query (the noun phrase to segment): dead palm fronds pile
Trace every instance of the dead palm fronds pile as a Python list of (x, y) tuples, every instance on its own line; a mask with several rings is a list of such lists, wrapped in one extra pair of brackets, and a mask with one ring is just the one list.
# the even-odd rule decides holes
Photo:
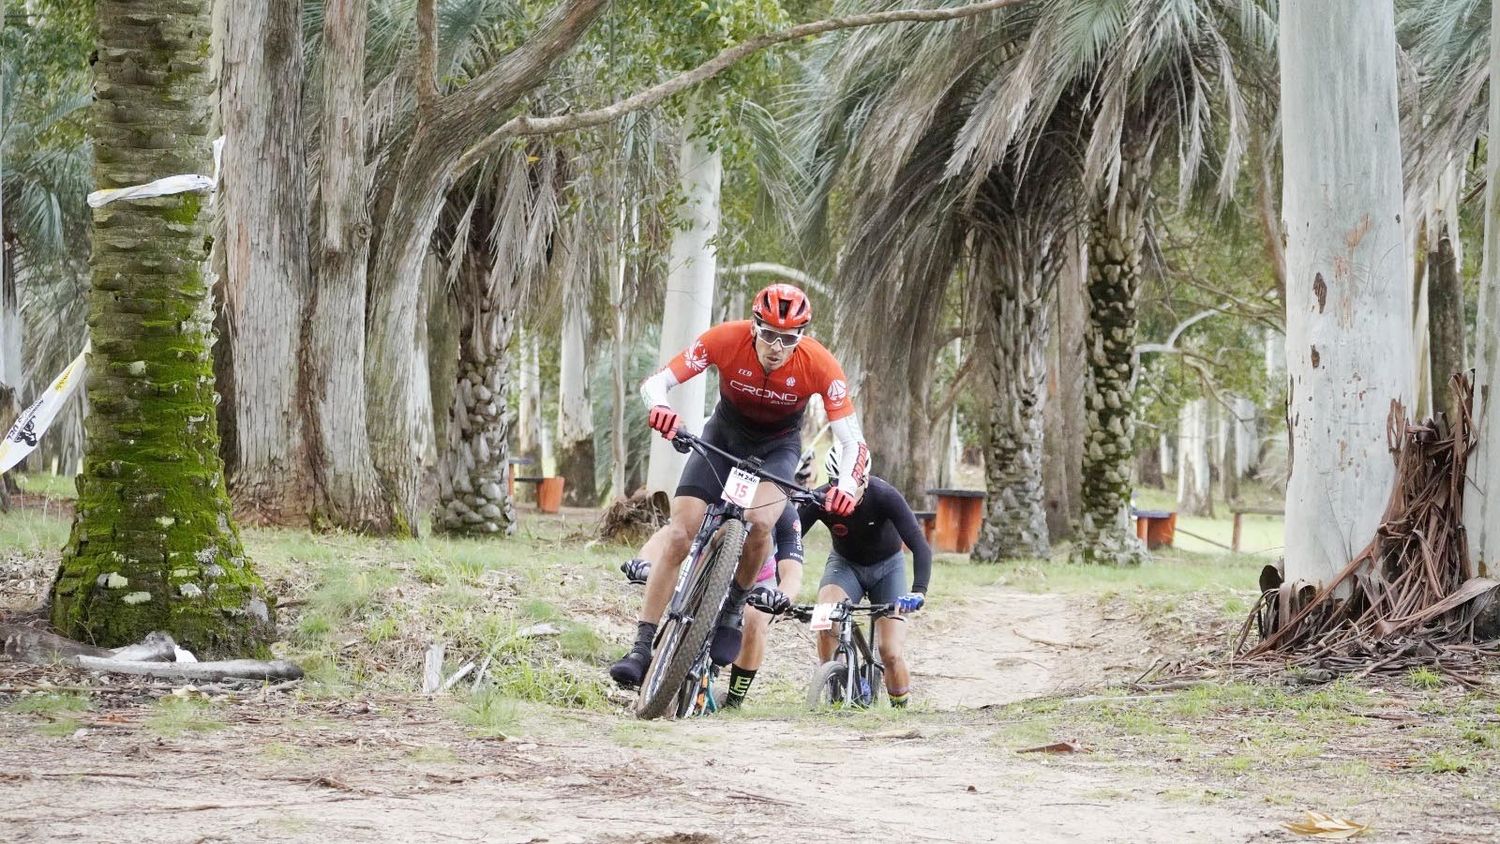
[[(1495, 626), (1499, 582), (1470, 574), (1463, 521), (1466, 463), (1473, 445), (1472, 388), (1462, 376), (1454, 378), (1460, 417), (1450, 421), (1441, 416), (1421, 424), (1408, 424), (1403, 407), (1393, 404), (1388, 435), (1397, 458), (1397, 478), (1377, 535), (1337, 576), (1320, 588), (1303, 582), (1285, 583), (1271, 566), (1262, 576), (1262, 599), (1242, 629), (1235, 657), (1236, 666), (1250, 671), (1300, 668), (1326, 678), (1408, 670), (1420, 665), (1438, 668), (1468, 686), (1480, 683), (1475, 671), (1483, 657), (1500, 655)], [(1263, 639), (1247, 651), (1246, 643), (1252, 623), (1258, 626)]]
[(598, 523), (597, 538), (604, 541), (637, 546), (643, 543), (660, 527), (666, 524), (670, 513), (670, 503), (665, 493), (650, 494), (643, 488), (628, 497), (616, 499), (603, 509)]

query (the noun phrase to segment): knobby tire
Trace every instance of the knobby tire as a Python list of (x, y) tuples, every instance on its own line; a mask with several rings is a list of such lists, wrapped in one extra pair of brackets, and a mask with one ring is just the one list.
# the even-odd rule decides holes
[(732, 520), (723, 525), (703, 553), (701, 566), (694, 583), (689, 584), (689, 598), (682, 611), (693, 620), (684, 627), (683, 622), (669, 618), (664, 624), (660, 644), (643, 681), (636, 709), (637, 717), (644, 720), (655, 719), (676, 711), (683, 683), (711, 636), (738, 564), (746, 537), (746, 528), (743, 522)]
[(810, 708), (817, 709), (844, 703), (847, 691), (844, 687), (846, 683), (847, 664), (840, 660), (831, 660), (821, 664), (815, 671), (808, 689), (806, 702)]

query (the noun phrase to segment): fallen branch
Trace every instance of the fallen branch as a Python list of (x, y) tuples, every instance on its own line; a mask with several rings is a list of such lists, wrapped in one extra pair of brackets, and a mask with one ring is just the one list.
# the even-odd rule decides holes
[(1031, 636), (1023, 633), (1013, 626), (1012, 630), (1013, 634), (1025, 640), (1040, 644), (1056, 647), (1087, 650), (1093, 649), (1097, 646), (1085, 644), (1059, 642)]
[(446, 644), (438, 642), (430, 645), (426, 652), (425, 658), (422, 690), (424, 694), (432, 694), (439, 690), (442, 678), (441, 673)]
[(74, 658), (78, 667), (92, 671), (167, 679), (181, 679), (205, 681), (222, 681), (232, 679), (263, 680), (287, 680), (300, 679), (303, 675), (302, 668), (288, 661), (233, 660), (190, 663), (150, 663), (134, 662), (88, 656), (79, 656)]

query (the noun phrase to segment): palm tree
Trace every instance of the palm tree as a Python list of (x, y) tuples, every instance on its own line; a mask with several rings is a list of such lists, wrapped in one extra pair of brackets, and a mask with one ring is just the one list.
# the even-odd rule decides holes
[[(903, 198), (933, 274), (904, 280), (870, 271), (865, 249), (848, 250), (875, 287), (857, 298), (888, 324), (912, 332), (948, 277), (944, 264), (962, 241), (936, 221), (952, 219), (952, 209), (972, 206), (996, 171), (1012, 161), (1020, 178), (1072, 184), (1090, 204), (1088, 433), (1083, 460), (1084, 505), (1078, 556), (1088, 562), (1127, 563), (1140, 558), (1128, 525), (1133, 426), (1135, 311), (1141, 276), (1141, 251), (1154, 173), (1174, 140), (1181, 199), (1202, 186), (1201, 171), (1217, 169), (1217, 188), (1226, 193), (1232, 187), (1246, 138), (1246, 105), (1234, 70), (1239, 50), (1263, 57), (1274, 43), (1275, 23), (1261, 5), (1247, 0), (1205, 0), (1171, 3), (1154, 0), (1036, 0), (989, 23), (951, 24), (917, 31), (893, 27), (850, 35), (840, 45), (840, 58), (824, 72), (830, 95), (818, 124), (848, 126), (820, 143), (818, 192), (825, 200), (836, 184), (829, 174), (841, 169), (853, 174), (848, 194), (857, 197), (907, 186), (924, 188), (924, 195)], [(942, 173), (924, 184), (894, 178), (934, 140), (944, 135)], [(895, 345), (906, 373), (930, 368), (930, 351), (921, 350), (923, 337), (882, 333), (873, 344)], [(1060, 116), (1074, 124), (1081, 162), (1065, 155), (1045, 164), (1037, 154), (1055, 139)], [(941, 124), (959, 106), (961, 125), (949, 130)], [(934, 214), (921, 221), (911, 210), (929, 207)], [(867, 221), (872, 216), (856, 209), (850, 219)], [(887, 404), (884, 380), (881, 398), (865, 406)], [(1006, 501), (1006, 492), (991, 488), (991, 496)], [(1222, 150), (1208, 142), (1222, 134)]]
[[(106, 646), (135, 641), (151, 630), (166, 630), (194, 649), (218, 654), (264, 644), (273, 630), (261, 583), (245, 557), (230, 512), (218, 447), (211, 359), (211, 301), (203, 270), (207, 223), (201, 193), (181, 193), (154, 198), (118, 200), (94, 211), (90, 323), (93, 343), (87, 388), (90, 400), (84, 470), (79, 479), (77, 515), (52, 595), (52, 622), (67, 634)], [(96, 97), (92, 127), (97, 185), (107, 189), (139, 184), (170, 174), (211, 172), (209, 127), (212, 105), (206, 36), (211, 26), (208, 0), (163, 0), (146, 8), (127, 0), (98, 0), (93, 8), (100, 47), (94, 67)]]
[[(0, 241), (4, 245), (0, 272), (0, 427), (9, 428), (8, 402), (25, 402), (31, 385), (43, 384), (63, 369), (81, 350), (85, 328), (89, 214), (84, 198), (92, 186), (91, 151), (85, 130), (86, 109), (91, 99), (87, 71), (70, 57), (91, 47), (86, 24), (74, 14), (10, 21), (0, 32)], [(72, 468), (82, 447), (80, 403), (70, 403), (41, 446)]]

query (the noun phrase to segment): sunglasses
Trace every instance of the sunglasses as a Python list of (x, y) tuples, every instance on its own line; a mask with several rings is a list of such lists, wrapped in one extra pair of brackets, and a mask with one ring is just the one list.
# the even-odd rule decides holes
[(768, 345), (781, 344), (783, 348), (794, 348), (803, 337), (802, 332), (790, 333), (781, 332), (767, 326), (756, 324), (754, 330), (757, 337)]

